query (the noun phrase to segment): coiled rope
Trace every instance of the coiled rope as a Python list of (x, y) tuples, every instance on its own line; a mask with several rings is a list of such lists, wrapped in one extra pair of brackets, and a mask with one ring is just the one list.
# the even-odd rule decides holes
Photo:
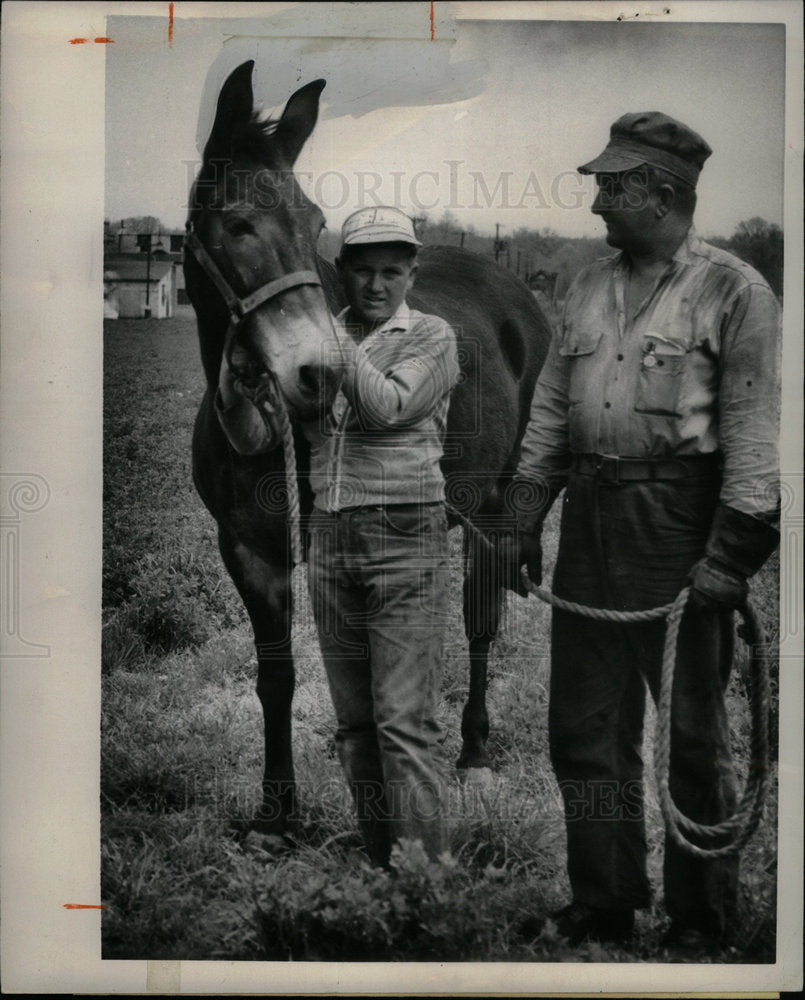
[[(666, 619), (666, 630), (657, 713), (657, 729), (655, 737), (654, 767), (659, 800), (667, 831), (676, 844), (687, 852), (702, 859), (712, 859), (738, 854), (758, 827), (761, 820), (769, 783), (768, 744), (768, 721), (770, 698), (769, 670), (763, 634), (755, 611), (748, 602), (740, 611), (745, 626), (738, 630), (751, 648), (748, 691), (752, 723), (750, 767), (743, 796), (734, 813), (724, 821), (711, 825), (696, 823), (681, 812), (673, 801), (669, 785), (671, 749), (672, 694), (679, 630), (690, 588), (685, 586), (673, 603), (645, 611), (623, 612), (589, 607), (561, 599), (544, 588), (534, 585), (523, 566), (521, 577), (526, 590), (551, 606), (592, 619), (621, 623), (632, 623)], [(727, 842), (713, 847), (702, 847), (692, 841), (691, 837), (706, 841), (729, 838)]]
[[(672, 697), (679, 629), (691, 588), (685, 586), (673, 603), (646, 610), (626, 612), (591, 607), (562, 599), (532, 582), (523, 566), (521, 577), (526, 590), (551, 606), (595, 620), (623, 623), (639, 623), (667, 619), (657, 716), (654, 765), (659, 800), (667, 832), (680, 848), (701, 859), (713, 859), (738, 854), (756, 830), (761, 820), (769, 783), (768, 744), (768, 721), (770, 697), (769, 671), (763, 635), (755, 612), (749, 603), (740, 609), (745, 628), (739, 630), (751, 649), (748, 692), (752, 723), (750, 767), (743, 795), (735, 812), (724, 821), (711, 825), (698, 823), (685, 816), (674, 803), (670, 789)], [(286, 475), (287, 512), (292, 560), (291, 581), (292, 589), (300, 585), (293, 572), (303, 559), (300, 519), (300, 507), (292, 424), (276, 381), (272, 376), (271, 406), (280, 426)], [(706, 841), (728, 838), (727, 842), (713, 847), (701, 847), (691, 837)], [(454, 511), (467, 528), (484, 538), (481, 532), (465, 517)], [(268, 422), (270, 414), (261, 407), (262, 416)]]

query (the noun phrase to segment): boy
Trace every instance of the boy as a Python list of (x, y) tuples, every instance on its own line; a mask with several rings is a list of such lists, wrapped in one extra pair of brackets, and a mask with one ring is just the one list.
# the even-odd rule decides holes
[[(415, 279), (418, 242), (410, 218), (394, 207), (373, 207), (354, 212), (344, 223), (337, 268), (349, 305), (335, 320), (345, 369), (342, 384), (327, 425), (305, 430), (311, 442), (311, 478), (315, 506), (310, 520), (309, 585), (322, 653), (337, 720), (336, 747), (356, 805), (359, 827), (371, 862), (387, 867), (393, 842), (401, 838), (420, 839), (429, 857), (435, 860), (446, 848), (442, 818), (442, 779), (434, 748), (440, 731), (436, 720), (447, 609), (448, 542), (441, 460), (450, 393), (458, 377), (455, 334), (443, 320), (408, 308), (405, 298)], [(258, 425), (248, 422), (243, 443), (250, 447), (261, 435)], [(277, 434), (266, 428), (266, 447)]]

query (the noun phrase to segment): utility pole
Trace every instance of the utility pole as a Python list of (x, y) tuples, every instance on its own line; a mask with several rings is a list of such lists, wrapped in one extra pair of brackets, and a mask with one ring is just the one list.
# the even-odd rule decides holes
[(150, 282), (151, 260), (151, 247), (152, 235), (150, 229), (147, 235), (147, 252), (146, 281), (146, 296), (144, 314), (145, 318), (150, 318), (151, 314), (150, 303)]
[(495, 262), (498, 263), (500, 254), (504, 249), (507, 249), (505, 241), (500, 240), (500, 224), (496, 222), (496, 234), (494, 244), (494, 252)]

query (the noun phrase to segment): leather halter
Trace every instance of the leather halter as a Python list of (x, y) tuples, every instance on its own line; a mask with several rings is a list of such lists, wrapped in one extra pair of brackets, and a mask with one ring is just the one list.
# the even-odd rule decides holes
[(301, 270), (289, 273), (269, 282), (243, 298), (237, 296), (196, 234), (191, 232), (185, 238), (185, 249), (191, 252), (224, 299), (230, 311), (233, 325), (241, 323), (249, 313), (265, 302), (292, 288), (305, 285), (322, 285), (321, 280), (316, 272), (309, 270)]

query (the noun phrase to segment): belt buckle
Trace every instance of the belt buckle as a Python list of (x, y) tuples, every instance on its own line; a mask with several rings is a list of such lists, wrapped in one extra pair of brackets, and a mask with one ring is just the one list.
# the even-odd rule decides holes
[[(596, 470), (600, 477), (617, 485), (621, 483), (620, 476), (620, 459), (616, 456), (598, 456), (596, 463)], [(612, 469), (611, 478), (609, 469)]]

